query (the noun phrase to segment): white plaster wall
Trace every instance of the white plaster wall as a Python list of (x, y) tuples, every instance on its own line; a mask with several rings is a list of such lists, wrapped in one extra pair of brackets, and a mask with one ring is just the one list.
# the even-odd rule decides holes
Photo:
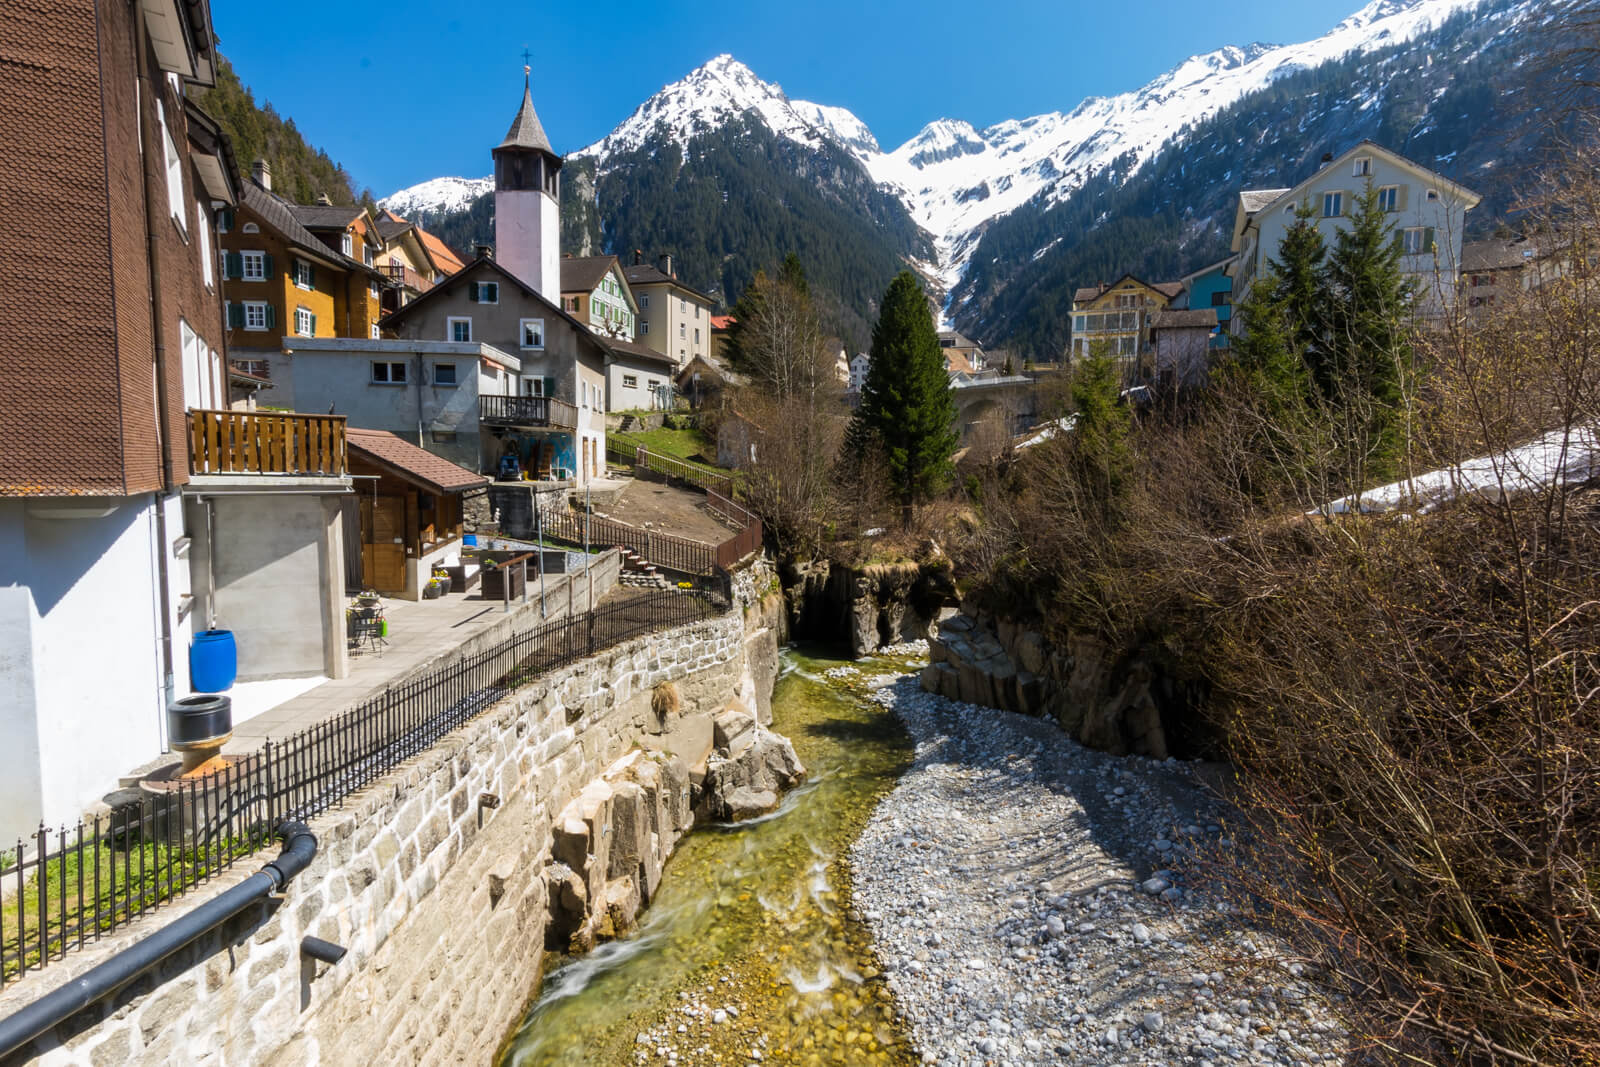
[[(3, 513), (8, 552), (0, 553), (0, 631), (19, 642), (7, 650), (0, 690), (7, 698), (2, 715), (6, 750), (14, 737), (21, 743), (3, 758), (7, 764), (21, 764), (20, 778), (4, 788), (21, 803), (0, 805), (0, 841), (36, 827), (41, 819), (51, 826), (73, 821), (116, 784), (118, 776), (162, 751), (165, 705), (161, 676), (154, 498), (148, 494), (132, 498), (106, 500), (112, 514), (96, 518), (47, 519), (29, 515), (26, 502), (6, 502)], [(174, 639), (174, 670), (187, 674), (187, 642)], [(169, 533), (176, 538), (182, 525), (175, 521)]]
[[(606, 410), (611, 412), (637, 410), (657, 410), (661, 407), (659, 391), (650, 389), (649, 384), (652, 380), (663, 386), (671, 381), (671, 371), (666, 368), (642, 363), (632, 364), (616, 360), (607, 366), (607, 393)], [(630, 388), (623, 384), (623, 376), (633, 376), (636, 380), (636, 386)]]
[(538, 190), (496, 190), (495, 195), (495, 255), (498, 263), (556, 306), (560, 307), (559, 246), (558, 207), (554, 200)]

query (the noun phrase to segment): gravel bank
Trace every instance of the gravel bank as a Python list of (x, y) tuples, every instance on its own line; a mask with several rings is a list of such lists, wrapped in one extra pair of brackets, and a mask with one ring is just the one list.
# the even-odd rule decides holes
[(1078, 747), (1049, 722), (954, 702), (922, 691), (914, 678), (874, 679), (874, 699), (895, 709), (916, 741), (916, 763), (879, 806), (851, 852), (856, 909), (872, 930), (880, 957), (924, 1062), (947, 1064), (1309, 1064), (1338, 1062), (1345, 1047), (1342, 1033), (1300, 965), (1271, 936), (1241, 928), (1226, 905), (1181, 873), (1200, 849), (1229, 847), (1207, 797), (1184, 764), (1110, 756)]

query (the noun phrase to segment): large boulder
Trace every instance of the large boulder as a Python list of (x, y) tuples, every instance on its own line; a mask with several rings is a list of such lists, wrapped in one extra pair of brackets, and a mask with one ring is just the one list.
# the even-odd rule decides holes
[(708, 760), (706, 774), (701, 786), (700, 810), (712, 819), (733, 820), (752, 817), (776, 807), (780, 793), (803, 780), (805, 773), (789, 739), (757, 725), (749, 741), (738, 752), (716, 753)]

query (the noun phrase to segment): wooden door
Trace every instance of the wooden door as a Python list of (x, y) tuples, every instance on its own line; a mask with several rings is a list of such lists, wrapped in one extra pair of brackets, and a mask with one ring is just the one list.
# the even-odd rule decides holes
[(380, 592), (399, 592), (405, 589), (405, 561), (404, 528), (405, 498), (381, 496), (362, 498), (362, 527), (363, 571), (369, 585)]

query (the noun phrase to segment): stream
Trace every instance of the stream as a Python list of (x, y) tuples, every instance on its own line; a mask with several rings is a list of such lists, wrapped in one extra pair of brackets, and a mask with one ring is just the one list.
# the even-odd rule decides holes
[(866, 681), (874, 675), (906, 672), (919, 664), (881, 657), (848, 662), (811, 647), (786, 651), (774, 694), (772, 729), (789, 737), (809, 775), (772, 814), (740, 824), (701, 824), (681, 842), (667, 866), (657, 894), (632, 934), (578, 958), (552, 957), (539, 993), (497, 1057), (500, 1065), (683, 1063), (907, 1064), (916, 1062), (864, 926), (850, 917), (849, 847), (881, 798), (911, 761), (910, 741), (896, 718), (866, 698)]

